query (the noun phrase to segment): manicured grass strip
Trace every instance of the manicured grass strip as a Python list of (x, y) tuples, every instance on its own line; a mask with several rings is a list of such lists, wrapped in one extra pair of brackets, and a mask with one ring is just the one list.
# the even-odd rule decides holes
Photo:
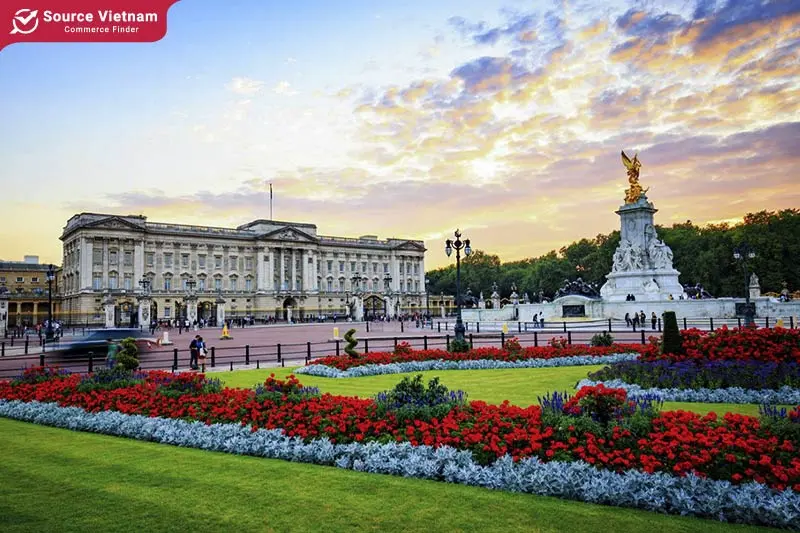
[[(601, 369), (602, 365), (595, 366), (517, 369), (429, 371), (421, 373), (426, 381), (437, 376), (450, 390), (465, 390), (470, 400), (482, 400), (496, 405), (508, 400), (512, 405), (525, 406), (537, 404), (537, 397), (553, 391), (567, 391), (574, 394), (574, 385), (589, 373)], [(418, 374), (412, 373), (335, 379), (298, 374), (298, 378), (305, 385), (319, 387), (320, 391), (338, 395), (368, 397), (393, 387), (405, 376)], [(213, 373), (208, 376), (220, 378), (226, 386), (249, 388), (264, 381), (271, 372), (279, 378), (284, 378), (293, 372), (294, 368), (274, 368), (268, 369)], [(758, 416), (758, 406), (753, 404), (711, 404), (687, 402), (665, 402), (664, 409), (692, 411), (703, 414), (713, 411), (719, 413), (729, 412)]]
[(573, 502), (550, 498), (491, 491), (479, 488), (347, 471), (326, 467), (208, 452), (46, 427), (0, 418), (0, 445), (6, 454), (0, 465), (0, 530), (8, 533), (38, 531), (82, 532), (86, 531), (147, 532), (290, 531), (464, 531), (585, 532), (604, 531), (714, 532), (777, 531), (772, 529), (737, 525)]

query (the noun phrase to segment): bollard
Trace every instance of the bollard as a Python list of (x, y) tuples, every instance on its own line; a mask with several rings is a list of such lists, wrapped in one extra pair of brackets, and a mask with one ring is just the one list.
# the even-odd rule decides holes
[[(277, 358), (278, 362), (282, 362), (281, 344), (279, 342), (277, 345)], [(338, 354), (338, 343), (339, 341), (337, 339), (337, 356)]]
[(518, 322), (518, 332), (521, 333), (522, 331), (522, 323), (520, 322)]
[(12, 335), (10, 345), (12, 348), (14, 345), (14, 341), (15, 335)]
[(233, 371), (234, 370), (233, 365), (233, 361), (230, 361), (230, 371)]
[(570, 331), (568, 331), (567, 334), (568, 345), (572, 345), (572, 332)]
[(43, 353), (41, 353), (39, 359), (39, 364), (40, 366), (44, 366), (45, 364), (45, 354)]
[(612, 320), (610, 317), (608, 320), (608, 332), (611, 333), (612, 331)]
[(309, 363), (311, 360), (311, 342), (309, 341), (307, 341), (307, 346), (306, 363)]
[(470, 349), (473, 349), (474, 346), (473, 341), (473, 334), (471, 333), (470, 332), (469, 337)]
[(336, 351), (335, 352), (337, 357), (340, 356), (340, 341), (337, 339), (335, 342), (335, 347)]
[(428, 338), (429, 337), (425, 336), (423, 338), (423, 349), (426, 350), (428, 349)]
[(709, 318), (710, 330), (711, 331), (713, 332), (714, 330), (714, 325), (713, 318)]
[(646, 344), (645, 331), (643, 328), (641, 331), (641, 344)]
[(404, 332), (404, 322), (402, 319), (400, 322), (401, 328), (401, 332)]
[(173, 371), (177, 371), (178, 369), (178, 349), (174, 347), (173, 352)]
[(534, 331), (534, 347), (538, 347), (539, 346), (538, 339), (538, 332)]
[(504, 349), (505, 345), (505, 333), (501, 331), (501, 349)]
[(789, 318), (790, 324), (790, 329), (794, 329), (795, 326), (794, 321), (794, 316), (790, 316)]
[(257, 360), (256, 363), (256, 369), (260, 369), (260, 360)]
[(658, 332), (661, 332), (662, 330), (662, 319), (660, 318), (659, 317), (657, 322), (658, 328)]
[(684, 330), (688, 329), (687, 326), (687, 320), (685, 316), (683, 319), (683, 328)]
[(365, 354), (368, 353), (369, 349), (368, 339), (365, 338), (364, 341), (364, 352)]
[(366, 323), (366, 331), (367, 333), (370, 332), (370, 324), (368, 320)]
[(476, 325), (476, 333), (480, 334), (480, 322), (477, 322)]
[(563, 323), (563, 332), (567, 333), (567, 324), (565, 320)]
[(448, 334), (446, 334), (446, 349), (449, 350), (450, 346), (450, 335)]
[(245, 364), (249, 366), (250, 364), (250, 346), (249, 344), (245, 346)]
[(437, 326), (439, 334), (441, 331), (441, 322), (437, 322)]
[(1, 342), (3, 343), (0, 343), (0, 356), (5, 356), (5, 342)]
[(398, 341), (397, 337), (394, 337), (393, 340), (394, 345), (394, 349), (396, 350), (398, 342)]
[(24, 350), (24, 354), (26, 355), (28, 354), (29, 344), (29, 338), (27, 335), (25, 338)]
[(771, 327), (769, 325), (769, 317), (768, 315), (765, 319), (765, 327), (767, 328)]
[(737, 317), (737, 320), (738, 328), (741, 328), (742, 326), (742, 324), (741, 317)]
[(216, 365), (214, 364), (216, 363), (215, 358), (215, 347), (212, 346), (211, 349), (211, 366), (213, 369)]
[(88, 366), (88, 372), (91, 373), (93, 372), (93, 352), (90, 351), (88, 355), (89, 355)]

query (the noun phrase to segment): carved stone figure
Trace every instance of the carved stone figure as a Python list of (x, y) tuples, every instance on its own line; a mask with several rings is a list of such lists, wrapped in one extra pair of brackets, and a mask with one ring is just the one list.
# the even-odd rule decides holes
[(672, 269), (673, 254), (670, 248), (662, 240), (654, 239), (650, 241), (648, 253), (651, 263), (654, 269)]

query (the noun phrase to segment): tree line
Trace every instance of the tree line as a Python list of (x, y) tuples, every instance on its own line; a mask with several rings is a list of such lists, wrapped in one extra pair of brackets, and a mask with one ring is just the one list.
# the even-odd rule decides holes
[[(786, 281), (791, 292), (800, 288), (800, 209), (788, 209), (774, 212), (764, 211), (746, 214), (741, 223), (730, 225), (726, 223), (699, 226), (689, 221), (667, 227), (657, 226), (658, 234), (674, 253), (674, 267), (681, 273), (679, 279), (683, 285), (701, 285), (715, 297), (744, 297), (745, 275), (741, 263), (733, 258), (734, 249), (745, 242), (756, 252), (756, 257), (748, 261), (748, 270), (759, 276), (762, 292), (780, 293)], [(538, 257), (503, 263), (497, 255), (478, 250), (462, 260), (461, 274), (462, 292), (469, 288), (476, 297), (481, 291), (488, 300), (495, 282), (502, 297), (508, 298), (513, 283), (521, 296), (527, 292), (533, 300), (540, 291), (550, 299), (566, 280), (574, 280), (579, 277), (589, 283), (596, 283), (599, 289), (605, 281), (605, 275), (611, 272), (614, 252), (620, 242), (620, 231), (614, 231), (609, 234), (600, 234), (592, 239), (582, 239)], [(431, 294), (455, 294), (456, 270), (454, 264), (430, 271), (427, 275)]]

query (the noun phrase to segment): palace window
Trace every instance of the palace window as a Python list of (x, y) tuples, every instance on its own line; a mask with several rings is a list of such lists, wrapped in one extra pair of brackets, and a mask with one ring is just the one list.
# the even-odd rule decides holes
[(95, 290), (101, 290), (102, 288), (102, 276), (100, 275), (94, 275), (92, 279), (92, 289)]
[(31, 280), (32, 283), (37, 283), (39, 282), (39, 278), (37, 277), (32, 277)]
[(362, 262), (362, 272), (366, 273), (367, 271), (367, 264), (366, 262)]
[(118, 287), (118, 278), (117, 274), (113, 273), (109, 275), (109, 288), (113, 290), (117, 289)]
[(399, 286), (400, 292), (404, 292), (404, 282), (402, 281), (400, 281)]
[(416, 292), (420, 292), (420, 283), (419, 281), (415, 281), (415, 290)]
[(117, 265), (118, 261), (118, 252), (115, 250), (111, 250), (113, 251), (109, 251), (109, 264)]
[(218, 255), (215, 255), (214, 261), (215, 267), (215, 269), (221, 269), (222, 267), (222, 256)]
[(101, 249), (93, 249), (93, 263), (94, 265), (98, 265), (102, 264), (103, 260), (103, 250)]
[(181, 259), (181, 261), (182, 267), (187, 268), (189, 267), (189, 254), (182, 254)]
[(164, 278), (164, 290), (167, 291), (171, 291), (172, 289), (172, 278), (168, 276)]
[(248, 291), (252, 291), (252, 279), (249, 278), (245, 280), (245, 290)]
[(204, 255), (198, 255), (198, 265), (200, 269), (205, 269), (206, 265), (206, 256)]
[(387, 263), (383, 263), (383, 271), (384, 273), (388, 273), (389, 271), (389, 264)]
[(214, 281), (214, 289), (217, 290), (221, 290), (222, 288), (222, 282), (221, 278), (215, 278)]
[(419, 274), (419, 263), (415, 263), (414, 266), (414, 274), (417, 275)]
[(230, 290), (234, 291), (237, 290), (238, 280), (235, 276), (229, 279)]
[(164, 317), (169, 318), (171, 315), (171, 308), (169, 307), (165, 307), (164, 310)]
[(332, 292), (333, 288), (332, 287), (332, 281), (333, 280), (329, 279), (327, 281), (327, 290), (328, 292)]
[(133, 266), (133, 252), (129, 251), (125, 251), (124, 254), (124, 266)]
[(155, 254), (152, 252), (147, 252), (145, 255), (145, 261), (147, 266), (152, 267), (154, 266), (155, 258)]
[(171, 253), (164, 253), (164, 267), (167, 268), (172, 268), (173, 262), (173, 254)]
[(356, 268), (356, 262), (354, 261), (350, 263), (350, 270), (351, 272), (355, 272)]
[(377, 263), (373, 263), (373, 273), (377, 273), (378, 271), (378, 265)]
[(22, 277), (17, 277), (16, 280), (17, 283), (22, 283), (24, 282), (24, 278)]
[(128, 274), (124, 274), (124, 288), (126, 291), (132, 289), (132, 275)]
[(237, 270), (237, 256), (230, 256), (229, 260), (230, 270)]
[(344, 272), (344, 263), (345, 262), (341, 261), (339, 263), (339, 272)]
[(245, 258), (245, 268), (247, 271), (251, 271), (253, 268), (253, 259), (252, 257), (249, 257)]
[(202, 278), (198, 279), (198, 290), (201, 291), (205, 291), (205, 278)]
[(301, 279), (296, 279), (295, 282), (295, 290), (301, 290)]
[(333, 262), (332, 260), (328, 260), (327, 263), (327, 271), (330, 272), (333, 270)]
[(404, 263), (400, 262), (399, 265), (399, 272), (401, 275), (404, 274)]

